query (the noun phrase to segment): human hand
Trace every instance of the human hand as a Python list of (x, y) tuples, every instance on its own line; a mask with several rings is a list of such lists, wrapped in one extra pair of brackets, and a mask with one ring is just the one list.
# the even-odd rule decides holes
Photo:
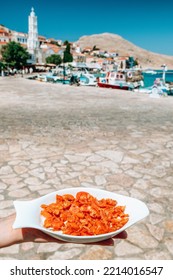
[[(45, 243), (50, 242), (63, 243), (67, 243), (64, 241), (62, 241), (56, 238), (54, 238), (46, 234), (39, 230), (32, 228), (23, 228), (22, 230), (23, 238), (22, 242), (30, 242)], [(124, 231), (112, 238), (107, 239), (102, 241), (91, 243), (85, 243), (85, 245), (92, 245), (90, 244), (96, 245), (109, 246), (113, 246), (116, 239), (125, 239), (127, 238), (127, 234), (126, 231)]]
[[(15, 214), (12, 215), (6, 218), (0, 220), (0, 248), (10, 246), (14, 244), (17, 244), (27, 242), (32, 242), (43, 243), (50, 242), (63, 243), (67, 243), (65, 242), (60, 240), (52, 237), (48, 235), (37, 229), (32, 228), (28, 228), (14, 229), (12, 227), (13, 224), (15, 219)], [(126, 239), (128, 234), (124, 231), (112, 238), (102, 241), (91, 244), (97, 245), (108, 246), (113, 246), (114, 244), (114, 240), (117, 239)]]

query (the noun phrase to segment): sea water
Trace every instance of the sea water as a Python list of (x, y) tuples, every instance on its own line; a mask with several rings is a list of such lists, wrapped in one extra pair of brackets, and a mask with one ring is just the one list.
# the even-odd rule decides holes
[[(163, 71), (161, 70), (153, 70), (156, 71), (156, 74), (143, 73), (144, 81), (144, 87), (149, 87), (153, 85), (156, 78), (162, 78), (163, 74)], [(173, 70), (169, 70), (165, 72), (165, 81), (168, 82), (173, 82)]]

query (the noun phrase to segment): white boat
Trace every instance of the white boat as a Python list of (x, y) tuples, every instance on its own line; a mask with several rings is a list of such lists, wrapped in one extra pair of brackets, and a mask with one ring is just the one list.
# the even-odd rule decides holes
[(147, 69), (142, 72), (146, 74), (156, 75), (158, 73), (154, 70), (150, 69)]
[(143, 93), (147, 93), (151, 96), (157, 97), (162, 95), (163, 96), (172, 95), (173, 93), (173, 82), (166, 82), (166, 74), (167, 68), (166, 64), (164, 64), (161, 66), (163, 70), (162, 78), (156, 78), (153, 85), (149, 87), (143, 88), (141, 88), (134, 91), (137, 91)]
[(95, 86), (97, 85), (97, 81), (95, 76), (91, 74), (87, 73), (83, 74), (82, 74), (79, 79), (80, 79), (80, 85), (85, 86)]
[(137, 71), (127, 70), (125, 71), (117, 71), (107, 72), (105, 77), (102, 77), (98, 78), (98, 85), (99, 87), (117, 89), (128, 90), (132, 90), (139, 87), (143, 86), (143, 76), (142, 76), (140, 71)]
[(69, 78), (66, 73), (66, 72), (63, 73), (59, 72), (61, 73), (53, 72), (46, 72), (48, 73), (40, 74), (38, 75), (36, 79), (39, 81), (44, 82), (50, 82), (57, 83), (55, 82), (65, 83), (69, 83)]
[(59, 77), (55, 74), (54, 74), (51, 72), (46, 72), (48, 73), (38, 75), (37, 78), (37, 80), (44, 82), (56, 82), (57, 81)]
[(89, 73), (86, 69), (83, 70), (75, 72), (73, 72), (73, 76), (77, 78), (79, 81), (79, 85), (84, 86), (97, 86), (97, 80), (95, 76), (94, 75)]
[(140, 93), (144, 93), (151, 94), (157, 96), (155, 95), (165, 96), (170, 93), (173, 89), (173, 85), (172, 84), (172, 88), (170, 84), (164, 82), (164, 80), (160, 78), (156, 78), (153, 85), (149, 87), (137, 89), (135, 91)]

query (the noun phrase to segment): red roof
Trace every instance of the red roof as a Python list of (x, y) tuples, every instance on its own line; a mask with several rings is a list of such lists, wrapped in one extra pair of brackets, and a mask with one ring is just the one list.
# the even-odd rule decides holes
[(38, 38), (41, 39), (46, 40), (46, 37), (39, 35)]
[(6, 36), (9, 36), (9, 33), (6, 31), (2, 29), (0, 29), (0, 34), (2, 34)]
[(45, 52), (47, 52), (48, 49), (52, 49), (54, 53), (58, 53), (60, 51), (60, 47), (57, 46), (53, 44), (47, 43), (46, 44), (48, 48), (43, 48), (41, 49)]

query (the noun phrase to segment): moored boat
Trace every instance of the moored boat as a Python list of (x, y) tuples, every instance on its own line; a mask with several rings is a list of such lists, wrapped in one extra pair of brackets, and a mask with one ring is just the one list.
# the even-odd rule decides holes
[(141, 73), (141, 71), (130, 71), (124, 70), (126, 71), (108, 72), (107, 71), (106, 76), (101, 78), (100, 76), (98, 79), (98, 83), (97, 83), (99, 87), (117, 89), (128, 90), (132, 90), (139, 87), (143, 86), (143, 77)]
[(95, 76), (96, 75), (91, 74), (88, 70), (87, 72), (87, 69), (83, 69), (81, 72), (81, 70), (76, 72), (74, 71), (72, 74), (71, 78), (74, 77), (78, 79), (79, 81), (79, 85), (84, 86), (96, 86), (97, 84), (97, 80)]
[(157, 73), (158, 72), (152, 69), (146, 69), (142, 72), (146, 74), (156, 75)]
[(173, 82), (166, 82), (161, 78), (156, 78), (152, 86), (148, 87), (141, 88), (134, 91), (141, 93), (153, 94), (153, 92), (156, 96), (156, 94), (162, 96), (168, 95), (172, 95), (173, 93)]

